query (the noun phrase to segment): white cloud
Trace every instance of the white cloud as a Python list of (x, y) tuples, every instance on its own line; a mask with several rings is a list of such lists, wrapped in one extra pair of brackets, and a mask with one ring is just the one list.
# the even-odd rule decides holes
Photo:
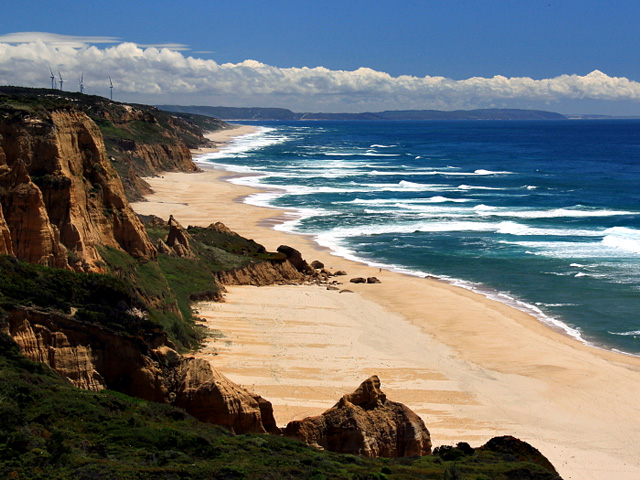
[(114, 37), (84, 36), (77, 36), (65, 35), (43, 32), (17, 32), (3, 35), (0, 35), (0, 43), (18, 44), (23, 43), (31, 43), (39, 41), (50, 45), (59, 46), (68, 46), (76, 48), (80, 48), (89, 44), (98, 44), (105, 43), (112, 44), (119, 43), (121, 39)]
[(113, 43), (116, 39), (109, 37), (75, 37), (53, 34), (21, 33), (0, 36), (0, 84), (7, 84), (44, 87), (49, 85), (49, 67), (72, 79), (84, 72), (85, 92), (108, 95), (108, 76), (112, 77), (117, 98), (158, 103), (174, 103), (281, 106), (300, 111), (357, 111), (387, 109), (444, 109), (524, 106), (539, 108), (564, 102), (589, 100), (638, 102), (640, 98), (640, 83), (621, 77), (611, 77), (597, 70), (585, 75), (566, 75), (538, 80), (526, 77), (508, 78), (500, 75), (489, 78), (475, 77), (463, 80), (456, 80), (435, 76), (393, 76), (364, 67), (353, 71), (330, 70), (324, 67), (278, 68), (253, 60), (222, 64), (185, 55), (177, 50), (188, 48), (179, 44), (143, 47), (132, 43), (121, 43), (103, 48), (91, 44), (100, 43)]

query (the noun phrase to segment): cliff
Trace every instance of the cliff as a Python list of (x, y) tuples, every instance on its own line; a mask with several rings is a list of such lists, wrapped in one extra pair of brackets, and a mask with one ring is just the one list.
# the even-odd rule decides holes
[(270, 403), (229, 381), (206, 361), (179, 355), (163, 331), (151, 328), (141, 329), (136, 336), (126, 332), (116, 332), (60, 313), (46, 312), (31, 308), (19, 308), (9, 312), (6, 331), (29, 359), (40, 362), (50, 367), (76, 387), (94, 391), (110, 389), (146, 400), (174, 404), (202, 421), (224, 426), (237, 433), (278, 433)]
[(141, 223), (126, 200), (122, 183), (108, 160), (102, 136), (97, 126), (85, 113), (72, 109), (24, 115), (22, 111), (5, 106), (0, 111), (0, 200), (6, 225), (2, 232), (6, 243), (9, 238), (13, 252), (19, 259), (52, 267), (70, 268), (76, 271), (105, 271), (97, 247), (103, 245), (121, 249), (135, 257), (155, 257), (156, 251), (147, 236)]
[(14, 108), (37, 117), (51, 111), (75, 109), (84, 113), (95, 122), (103, 136), (108, 159), (119, 174), (129, 200), (141, 200), (143, 195), (151, 190), (141, 177), (158, 174), (164, 171), (196, 171), (197, 167), (192, 162), (189, 149), (208, 146), (212, 143), (204, 137), (203, 132), (229, 128), (225, 122), (209, 117), (187, 114), (170, 114), (152, 106), (114, 102), (102, 97), (55, 90), (0, 86), (0, 106)]

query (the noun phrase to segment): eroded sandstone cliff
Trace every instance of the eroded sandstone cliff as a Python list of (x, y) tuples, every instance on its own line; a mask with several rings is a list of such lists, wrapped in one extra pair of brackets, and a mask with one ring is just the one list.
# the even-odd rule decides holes
[(221, 374), (207, 361), (178, 354), (164, 332), (158, 329), (148, 328), (138, 331), (136, 335), (112, 330), (75, 319), (72, 315), (42, 311), (32, 308), (19, 308), (9, 312), (6, 330), (28, 358), (48, 365), (76, 387), (96, 391), (107, 388), (150, 401), (170, 403), (181, 408), (202, 421), (224, 426), (236, 433), (279, 433), (270, 402), (236, 385)]
[(109, 163), (100, 129), (86, 114), (73, 108), (48, 112), (26, 113), (5, 107), (0, 112), (0, 196), (6, 228), (0, 223), (4, 241), (10, 238), (12, 251), (19, 259), (52, 267), (70, 268), (76, 271), (103, 271), (102, 262), (97, 246), (108, 246), (121, 249), (136, 257), (155, 257), (156, 251), (147, 236), (142, 224), (127, 202), (121, 181)]

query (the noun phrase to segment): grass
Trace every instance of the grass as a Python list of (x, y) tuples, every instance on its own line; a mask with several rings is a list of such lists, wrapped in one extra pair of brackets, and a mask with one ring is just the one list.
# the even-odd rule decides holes
[(128, 479), (439, 479), (551, 480), (557, 478), (541, 467), (491, 452), (474, 451), (450, 461), (439, 456), (397, 459), (367, 459), (350, 455), (318, 451), (294, 440), (268, 435), (231, 435), (224, 428), (199, 422), (180, 410), (167, 405), (141, 401), (116, 392), (106, 391), (97, 393), (75, 389), (64, 382), (44, 366), (30, 361), (23, 357), (11, 339), (0, 333), (0, 479), (72, 479), (76, 480), (109, 478)]
[[(284, 256), (280, 253), (267, 252), (262, 245), (233, 233), (210, 228), (190, 227), (187, 231), (191, 239), (191, 248), (196, 258), (186, 258), (159, 253), (157, 260), (137, 260), (120, 250), (108, 247), (99, 248), (100, 253), (107, 265), (111, 274), (126, 284), (131, 294), (142, 298), (145, 302), (151, 321), (162, 326), (180, 351), (184, 351), (197, 347), (205, 337), (205, 332), (197, 324), (191, 305), (194, 298), (214, 298), (220, 294), (216, 274), (221, 271), (244, 267), (251, 263), (272, 260), (282, 260)], [(169, 232), (169, 226), (144, 216), (148, 236), (155, 243), (159, 240), (166, 240)]]

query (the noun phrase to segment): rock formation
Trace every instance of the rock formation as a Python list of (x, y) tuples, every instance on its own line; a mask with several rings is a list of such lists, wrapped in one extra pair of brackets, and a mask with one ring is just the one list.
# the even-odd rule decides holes
[(218, 372), (206, 360), (184, 357), (177, 353), (164, 333), (153, 329), (137, 335), (111, 331), (100, 326), (76, 320), (70, 315), (40, 311), (32, 308), (19, 308), (9, 313), (6, 330), (28, 358), (48, 365), (76, 387), (96, 391), (107, 388), (146, 400), (175, 404), (200, 420), (224, 426), (236, 433), (279, 433), (270, 402), (238, 386)]
[(393, 457), (431, 455), (431, 444), (430, 435), (422, 420), (405, 405), (387, 400), (385, 395), (380, 389), (380, 381), (377, 376), (372, 376), (360, 385), (354, 393), (343, 396), (335, 406), (318, 416), (290, 422), (284, 431), (284, 435), (304, 441), (308, 444), (332, 451), (374, 457), (382, 456)]
[(0, 255), (13, 255), (13, 249), (11, 239), (11, 234), (8, 226), (4, 217), (2, 205), (0, 203)]
[(169, 232), (166, 244), (177, 256), (189, 258), (194, 258), (194, 254), (191, 250), (190, 244), (189, 235), (173, 216), (171, 215), (168, 221), (169, 228)]
[(30, 115), (18, 114), (10, 109), (0, 110), (0, 199), (3, 215), (9, 234), (13, 252), (20, 259), (53, 267), (71, 268), (77, 271), (101, 271), (101, 259), (97, 246), (107, 246), (123, 250), (136, 257), (154, 257), (157, 251), (148, 238), (141, 223), (126, 200), (121, 181), (109, 163), (100, 129), (86, 114), (72, 108)]
[(282, 245), (277, 248), (277, 251), (285, 255), (288, 261), (300, 272), (307, 275), (313, 275), (315, 271), (303, 258), (299, 251), (289, 246)]
[(192, 415), (202, 421), (224, 426), (233, 432), (241, 433), (246, 432), (279, 434), (280, 430), (276, 425), (271, 404), (259, 396), (251, 394), (228, 379), (214, 369), (209, 362), (202, 359), (180, 357), (171, 372), (173, 391), (172, 389), (173, 404), (186, 410)]
[(264, 261), (256, 263), (251, 263), (245, 267), (217, 272), (216, 275), (219, 281), (222, 285), (250, 285), (261, 286), (277, 284), (289, 284), (301, 282), (305, 280), (305, 276), (298, 271), (289, 261)]
[(3, 237), (5, 242), (9, 242), (11, 252), (19, 258), (30, 263), (35, 263), (58, 268), (69, 268), (67, 257), (67, 249), (60, 241), (60, 236), (58, 228), (50, 222), (41, 190), (32, 181), (22, 160), (18, 159), (12, 169), (8, 164), (0, 165), (0, 202), (2, 206), (5, 226)]

